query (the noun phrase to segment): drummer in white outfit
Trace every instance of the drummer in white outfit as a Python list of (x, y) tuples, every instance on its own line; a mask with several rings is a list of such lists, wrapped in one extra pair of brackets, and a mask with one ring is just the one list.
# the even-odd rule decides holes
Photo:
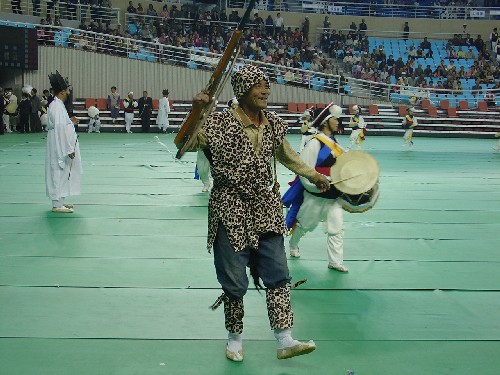
[[(341, 193), (332, 185), (329, 191), (322, 193), (311, 183), (301, 177), (301, 183), (305, 189), (303, 202), (297, 214), (297, 220), (289, 243), (290, 247), (290, 256), (299, 258), (299, 241), (306, 233), (315, 229), (320, 221), (324, 222), (324, 229), (327, 235), (328, 268), (343, 272), (349, 272), (343, 263), (343, 247), (344, 229), (342, 201), (339, 197)], [(339, 127), (339, 119), (342, 114), (342, 109), (332, 103), (324, 109), (315, 110), (313, 125), (319, 129), (319, 134), (310, 140), (300, 155), (301, 159), (321, 173), (330, 177), (330, 168), (334, 165), (336, 158), (342, 154), (343, 150), (334, 137)], [(318, 159), (324, 159), (318, 166)]]

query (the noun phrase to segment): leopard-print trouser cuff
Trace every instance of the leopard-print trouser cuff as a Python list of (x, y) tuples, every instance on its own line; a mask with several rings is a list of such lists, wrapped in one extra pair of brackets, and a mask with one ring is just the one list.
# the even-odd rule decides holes
[(244, 303), (242, 298), (233, 300), (225, 296), (223, 302), (224, 300), (225, 325), (226, 329), (230, 332), (236, 334), (241, 334), (243, 331)]
[(271, 328), (274, 329), (288, 329), (293, 327), (293, 314), (290, 303), (290, 285), (286, 285), (279, 288), (266, 290), (266, 299), (269, 319)]

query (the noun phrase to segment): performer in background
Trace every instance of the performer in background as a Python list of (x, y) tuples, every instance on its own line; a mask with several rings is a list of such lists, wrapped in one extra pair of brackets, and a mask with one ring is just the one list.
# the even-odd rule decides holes
[(22, 89), (22, 98), (19, 104), (18, 108), (19, 116), (19, 120), (18, 131), (21, 133), (30, 133), (30, 125), (31, 103), (31, 94), (32, 86), (24, 86)]
[(8, 133), (12, 132), (17, 130), (18, 108), (18, 100), (17, 96), (13, 92), (13, 88), (6, 88), (4, 96), (4, 101), (6, 98), (5, 109), (3, 114), (4, 116), (4, 122)]
[(69, 83), (57, 72), (49, 75), (50, 83), (54, 92), (55, 96), (48, 109), (47, 118), (47, 126), (48, 132), (47, 136), (46, 167), (46, 187), (47, 195), (52, 201), (52, 211), (60, 213), (73, 213), (73, 206), (65, 201), (66, 197), (80, 194), (80, 188), (82, 169), (80, 151), (75, 128), (79, 120), (75, 117), (69, 118), (64, 102), (67, 100), (70, 93), (68, 89)]
[(134, 119), (134, 110), (138, 107), (138, 103), (133, 98), (133, 92), (129, 92), (127, 96), (123, 101), (124, 111), (125, 125), (127, 134), (128, 133), (132, 133), (131, 128), (132, 123)]
[(355, 144), (359, 150), (362, 148), (362, 145), (365, 140), (366, 123), (365, 123), (364, 119), (361, 115), (361, 108), (357, 105), (353, 105), (352, 109), (354, 113), (351, 117), (349, 126), (352, 128), (352, 132), (350, 136), (350, 143), (347, 149), (348, 150), (352, 149)]
[(109, 111), (110, 109), (110, 115), (112, 119), (112, 123), (115, 124), (116, 120), (118, 117), (120, 109), (120, 95), (117, 91), (117, 89), (114, 85), (112, 88), (111, 86), (111, 92), (112, 93), (108, 94), (107, 101), (107, 107)]
[(93, 133), (91, 132), (100, 133), (100, 128), (101, 124), (99, 116), (99, 109), (94, 106), (90, 106), (88, 110), (89, 120), (88, 129), (88, 133)]
[(312, 127), (312, 122), (311, 118), (312, 112), (312, 108), (310, 108), (305, 111), (301, 117), (302, 122), (301, 125), (300, 130), (302, 134), (300, 147), (299, 148), (299, 153), (302, 152), (302, 151), (305, 146), (314, 135), (316, 134), (317, 130), (316, 128)]
[(42, 106), (40, 98), (37, 95), (37, 91), (34, 87), (31, 92), (31, 102), (30, 123), (31, 131), (34, 132), (38, 132), (42, 131), (42, 127), (40, 118), (42, 111)]
[[(327, 239), (328, 268), (343, 272), (348, 272), (347, 268), (343, 263), (343, 248), (344, 226), (342, 205), (337, 198), (342, 194), (333, 185), (329, 186), (329, 191), (322, 192), (313, 184), (301, 177), (293, 184), (301, 184), (303, 188), (303, 202), (298, 202), (298, 206), (292, 207), (287, 214), (287, 226), (293, 230), (289, 243), (290, 257), (300, 257), (299, 242), (306, 233), (315, 229), (320, 221), (324, 222)], [(342, 148), (334, 138), (339, 125), (339, 120), (342, 114), (342, 108), (331, 103), (325, 108), (314, 111), (313, 126), (318, 128), (319, 132), (306, 146), (300, 156), (304, 162), (326, 176), (330, 176), (330, 169), (343, 152)], [(289, 198), (286, 192), (283, 199), (286, 206)], [(293, 191), (294, 185), (288, 190)]]
[[(202, 192), (209, 192), (212, 187), (213, 182), (210, 170), (210, 164), (208, 159), (203, 150), (198, 150), (197, 155), (197, 160), (195, 168), (195, 174), (194, 179), (201, 180), (203, 187)], [(234, 98), (228, 102), (228, 107), (231, 107), (238, 104), (236, 98)], [(211, 113), (215, 112), (219, 101), (215, 101), (215, 104)]]
[(169, 125), (169, 121), (170, 105), (168, 96), (169, 94), (168, 88), (162, 91), (162, 93), (163, 97), (159, 100), (159, 104), (158, 113), (156, 121), (158, 126), (161, 131), (165, 134)]
[[(270, 93), (269, 78), (258, 68), (248, 64), (232, 75), (231, 84), (239, 104), (233, 108), (211, 114), (202, 127), (189, 151), (204, 150), (208, 153), (214, 182), (209, 203), (208, 249), (213, 248), (217, 278), (225, 292), (211, 308), (214, 308), (224, 301), (225, 324), (228, 334), (226, 353), (227, 358), (234, 361), (243, 361), (242, 337), (244, 309), (243, 298), (249, 285), (245, 267), (249, 266), (255, 285), (259, 288), (261, 278), (266, 288), (266, 298), (269, 320), (278, 344), (277, 357), (283, 359), (312, 352), (316, 347), (313, 341), (305, 343), (292, 339), (293, 314), (290, 303), (290, 278), (284, 246), (284, 235), (286, 231), (275, 167), (270, 160), (278, 161), (294, 172), (305, 177), (323, 191), (330, 187), (327, 178), (302, 162), (285, 137), (287, 129), (286, 123), (274, 113), (266, 110)], [(206, 92), (201, 92), (193, 100), (200, 105), (211, 101)], [(183, 146), (180, 142), (177, 147)]]
[(2, 87), (0, 87), (0, 135), (4, 135), (5, 130), (4, 129), (3, 114), (5, 107), (4, 95), (4, 91)]
[(150, 125), (152, 112), (152, 98), (148, 96), (148, 92), (143, 90), (143, 97), (140, 98), (138, 104), (139, 112), (139, 116), (141, 119), (142, 132), (148, 133), (150, 129)]
[(409, 147), (413, 145), (412, 137), (413, 133), (413, 129), (418, 125), (417, 119), (414, 115), (414, 110), (412, 107), (408, 107), (410, 108), (407, 108), (407, 113), (402, 122), (402, 128), (406, 130), (405, 131), (404, 136), (403, 135), (404, 141), (403, 146), (409, 146)]

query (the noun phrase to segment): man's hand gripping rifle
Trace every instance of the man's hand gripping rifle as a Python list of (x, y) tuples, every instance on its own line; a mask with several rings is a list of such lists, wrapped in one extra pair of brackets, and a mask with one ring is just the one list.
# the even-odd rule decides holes
[(174, 143), (178, 149), (176, 156), (177, 159), (181, 159), (185, 152), (189, 150), (191, 146), (196, 139), (197, 134), (213, 109), (217, 99), (232, 71), (234, 65), (239, 54), (239, 42), (242, 35), (244, 26), (248, 20), (251, 12), (255, 5), (256, 0), (251, 0), (239, 24), (233, 33), (223, 54), (205, 89), (202, 92), (208, 96), (208, 102), (201, 100), (195, 100), (190, 111), (185, 118), (177, 135), (174, 140)]

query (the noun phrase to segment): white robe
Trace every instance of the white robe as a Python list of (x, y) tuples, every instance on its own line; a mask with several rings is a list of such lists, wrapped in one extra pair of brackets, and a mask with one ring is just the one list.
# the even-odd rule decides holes
[[(65, 197), (80, 194), (80, 190), (82, 170), (81, 158), (77, 136), (74, 126), (69, 117), (63, 102), (59, 98), (55, 97), (49, 107), (48, 112), (46, 163), (46, 188), (47, 196), (52, 200), (58, 200)], [(74, 152), (76, 154), (73, 160), (68, 155)]]
[(166, 129), (169, 125), (169, 121), (168, 117), (170, 112), (170, 108), (169, 101), (167, 97), (162, 97), (159, 101), (159, 106), (158, 113), (156, 121), (158, 126), (163, 129)]

